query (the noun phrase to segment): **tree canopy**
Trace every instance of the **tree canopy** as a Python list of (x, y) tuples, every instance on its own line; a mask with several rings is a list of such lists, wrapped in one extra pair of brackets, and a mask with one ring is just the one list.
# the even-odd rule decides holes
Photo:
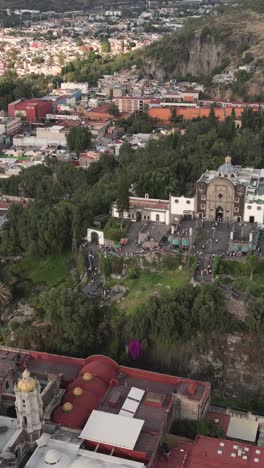
[(67, 135), (67, 143), (70, 150), (74, 152), (79, 156), (82, 151), (89, 149), (89, 148), (91, 144), (91, 140), (92, 136), (90, 130), (86, 127), (71, 127), (69, 132)]

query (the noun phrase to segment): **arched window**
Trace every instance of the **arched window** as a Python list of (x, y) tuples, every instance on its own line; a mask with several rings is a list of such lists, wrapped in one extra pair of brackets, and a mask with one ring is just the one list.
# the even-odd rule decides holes
[(156, 216), (156, 221), (159, 222), (160, 220), (160, 216), (158, 213)]

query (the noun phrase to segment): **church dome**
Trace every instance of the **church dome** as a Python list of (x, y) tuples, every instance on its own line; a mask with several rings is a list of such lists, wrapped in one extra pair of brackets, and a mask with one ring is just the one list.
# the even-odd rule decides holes
[(82, 388), (78, 387), (75, 387), (73, 390), (73, 394), (75, 397), (79, 397), (83, 395), (83, 391)]
[(83, 377), (84, 382), (88, 382), (92, 380), (93, 379), (93, 375), (91, 373), (87, 372), (84, 373), (82, 379)]
[(30, 378), (30, 373), (26, 368), (22, 374), (22, 378), (18, 381), (17, 386), (17, 390), (21, 392), (31, 392), (35, 389), (37, 384), (36, 380), (31, 377)]
[(220, 173), (227, 174), (235, 174), (237, 172), (237, 168), (236, 167), (232, 165), (231, 157), (229, 156), (228, 155), (225, 159), (225, 164), (221, 165), (218, 169), (219, 174)]
[(67, 403), (64, 403), (63, 407), (63, 411), (66, 413), (71, 413), (73, 408), (73, 405), (69, 402), (65, 402)]
[(47, 451), (44, 459), (45, 463), (49, 465), (55, 465), (59, 463), (60, 459), (60, 453), (53, 449), (51, 449)]

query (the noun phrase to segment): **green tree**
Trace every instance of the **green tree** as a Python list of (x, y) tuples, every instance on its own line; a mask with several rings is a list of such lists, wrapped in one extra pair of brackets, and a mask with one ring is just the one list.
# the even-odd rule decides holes
[(102, 52), (106, 53), (110, 53), (111, 51), (111, 47), (110, 43), (108, 39), (103, 39), (101, 42), (101, 48)]
[(119, 117), (120, 115), (120, 113), (118, 108), (114, 103), (110, 105), (108, 109), (108, 112), (112, 115), (116, 117)]
[(89, 149), (91, 142), (92, 136), (90, 130), (86, 127), (71, 127), (71, 128), (67, 136), (67, 143), (69, 147), (70, 151), (74, 152), (79, 156), (80, 153), (85, 150)]
[(121, 229), (122, 229), (123, 220), (124, 212), (129, 210), (129, 186), (128, 179), (127, 175), (125, 171), (122, 171), (120, 175), (118, 192), (117, 205), (121, 218), (122, 216)]
[(224, 433), (222, 429), (216, 424), (214, 420), (207, 418), (203, 418), (199, 421), (183, 420), (179, 420), (177, 419), (173, 422), (172, 427), (170, 432), (175, 435), (195, 439), (198, 434), (209, 437), (218, 438), (224, 437)]
[(246, 259), (246, 264), (249, 272), (249, 276), (251, 281), (253, 280), (253, 276), (256, 269), (258, 265), (259, 261), (259, 259), (257, 255), (253, 254), (247, 254)]
[(106, 308), (93, 301), (89, 301), (79, 292), (77, 288), (70, 285), (63, 285), (56, 288), (53, 288), (42, 294), (39, 303), (39, 308), (41, 312), (41, 316), (50, 323), (50, 334), (45, 346), (46, 350), (63, 354), (78, 356), (86, 356), (101, 351), (110, 332), (109, 316)]
[(260, 298), (256, 300), (258, 301), (248, 301), (247, 304), (247, 308), (246, 325), (248, 326), (249, 330), (252, 334), (257, 335), (261, 338), (263, 339), (264, 337), (264, 298)]
[(224, 301), (223, 295), (217, 287), (213, 285), (209, 284), (203, 286), (194, 302), (192, 312), (192, 316), (197, 327), (198, 328), (206, 333), (213, 331), (217, 331), (224, 330), (225, 326)]

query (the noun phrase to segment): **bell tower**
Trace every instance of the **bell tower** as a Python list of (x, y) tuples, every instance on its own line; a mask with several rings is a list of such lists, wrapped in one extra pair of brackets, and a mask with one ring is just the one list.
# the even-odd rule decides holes
[(40, 437), (43, 431), (43, 405), (40, 393), (40, 386), (39, 382), (31, 377), (29, 371), (25, 370), (22, 375), (22, 377), (17, 383), (15, 387), (16, 402), (15, 403), (17, 415), (17, 423), (18, 429), (24, 429), (25, 433), (26, 433), (29, 445), (34, 445), (36, 440)]

